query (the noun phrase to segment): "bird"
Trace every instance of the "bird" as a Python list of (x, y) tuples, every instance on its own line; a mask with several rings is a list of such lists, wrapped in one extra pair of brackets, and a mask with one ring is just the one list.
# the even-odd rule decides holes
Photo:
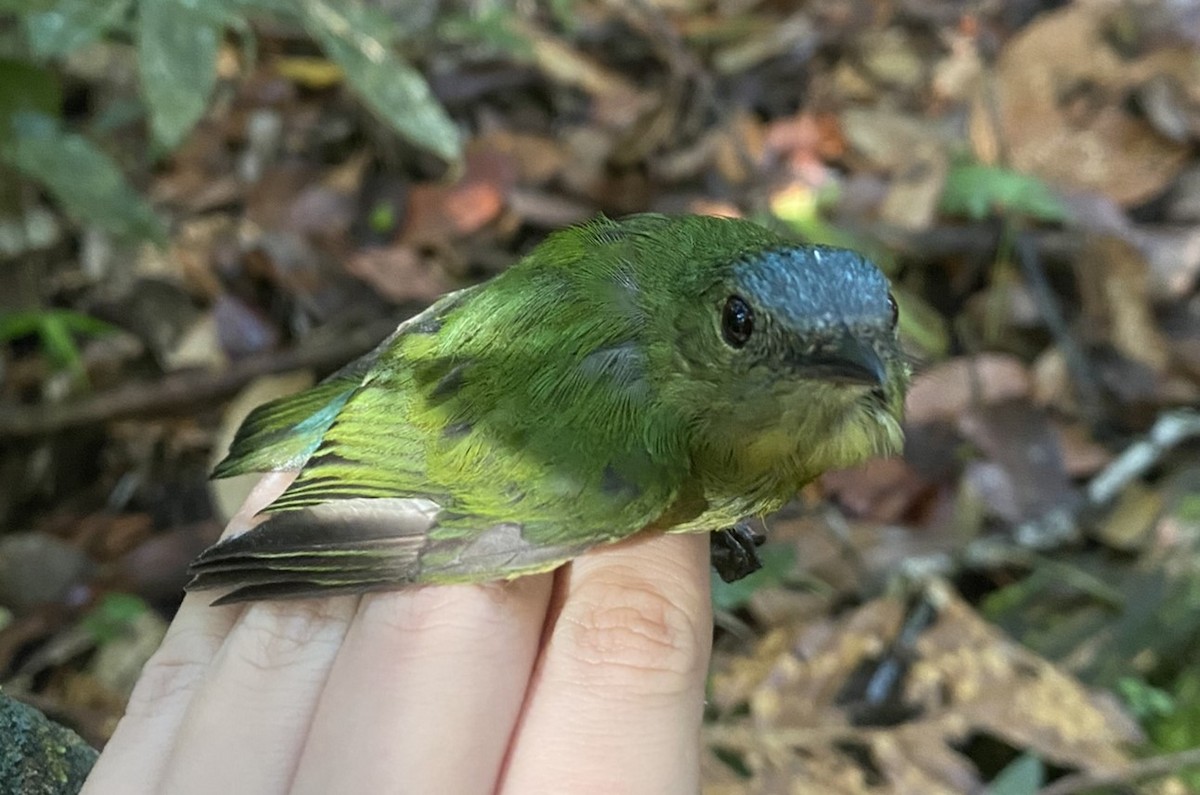
[(484, 283), (451, 292), (403, 323), (375, 349), (312, 388), (262, 405), (247, 416), (214, 476), (299, 469), (296, 480), (262, 512), (266, 518), (251, 530), (208, 547), (192, 564), (188, 590), (227, 589), (216, 603), (364, 593), (430, 584), (485, 582), (548, 571), (595, 547), (643, 533), (713, 532), (719, 572), (736, 576), (755, 566), (757, 537), (743, 521), (776, 510), (821, 473), (901, 450), (904, 397), (911, 374), (898, 340), (898, 308), (886, 276), (866, 258), (850, 249), (797, 243), (746, 219), (641, 214), (613, 220), (604, 216), (551, 234), (511, 267)]

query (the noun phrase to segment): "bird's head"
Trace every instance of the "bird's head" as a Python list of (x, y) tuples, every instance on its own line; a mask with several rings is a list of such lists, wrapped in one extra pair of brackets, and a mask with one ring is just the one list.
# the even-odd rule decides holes
[(897, 340), (898, 308), (885, 275), (862, 255), (844, 248), (787, 244), (713, 259), (704, 282), (697, 285), (700, 311), (677, 320), (678, 350), (697, 390), (694, 416), (700, 444), (738, 459), (738, 465), (769, 470), (783, 466), (804, 480), (827, 468), (852, 465), (872, 455), (897, 453), (902, 443), (900, 421), (910, 372)]

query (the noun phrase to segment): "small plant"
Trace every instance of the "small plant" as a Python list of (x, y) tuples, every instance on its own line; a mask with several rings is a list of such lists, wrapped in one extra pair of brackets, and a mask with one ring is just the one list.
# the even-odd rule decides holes
[(966, 217), (973, 220), (982, 220), (996, 213), (1002, 215), (1020, 215), (1042, 221), (1052, 222), (1066, 220), (1067, 212), (1062, 202), (1044, 182), (1034, 177), (1001, 167), (964, 161), (954, 166), (948, 175), (944, 186), (939, 209), (946, 214)]
[(462, 143), (459, 132), (420, 73), (397, 53), (396, 44), (414, 36), (384, 12), (358, 3), (336, 3), (329, 0), (203, 0), (61, 0), (53, 4), (31, 0), (16, 3), (20, 21), (19, 56), (12, 58), (12, 41), (0, 61), (0, 167), (6, 166), (41, 184), (62, 208), (77, 221), (95, 224), (119, 237), (164, 240), (164, 227), (146, 202), (132, 189), (115, 163), (89, 137), (67, 129), (60, 116), (61, 94), (54, 62), (107, 36), (132, 40), (136, 51), (140, 99), (157, 151), (169, 152), (178, 146), (204, 114), (216, 83), (218, 56), (228, 31), (238, 32), (248, 60), (253, 57), (253, 33), (248, 19), (257, 16), (300, 26), (315, 41), (364, 103), (409, 142), (452, 162), (460, 159)]
[(85, 380), (85, 371), (79, 351), (75, 341), (76, 336), (97, 336), (117, 330), (107, 323), (83, 314), (64, 309), (43, 309), (0, 314), (0, 344), (20, 338), (35, 336), (54, 367), (72, 372), (80, 381)]

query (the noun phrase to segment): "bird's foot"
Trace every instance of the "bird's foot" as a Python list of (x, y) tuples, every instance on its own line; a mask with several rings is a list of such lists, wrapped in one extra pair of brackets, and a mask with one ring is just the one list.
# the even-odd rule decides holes
[(729, 528), (716, 531), (711, 535), (711, 558), (713, 567), (724, 582), (729, 583), (741, 579), (762, 567), (762, 561), (756, 549), (765, 541), (765, 535), (754, 528), (748, 522), (742, 521)]

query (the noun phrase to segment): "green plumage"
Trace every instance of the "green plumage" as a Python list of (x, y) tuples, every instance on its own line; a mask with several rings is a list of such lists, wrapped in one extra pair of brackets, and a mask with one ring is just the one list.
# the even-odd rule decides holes
[[(896, 450), (907, 371), (896, 347), (894, 310), (885, 280), (871, 264), (849, 251), (797, 246), (748, 221), (644, 215), (617, 221), (602, 219), (552, 235), (517, 265), (483, 285), (450, 294), (402, 326), (371, 354), (308, 391), (263, 405), (246, 419), (216, 476), (301, 467), (297, 481), (267, 509), (269, 519), (245, 535), (218, 544), (197, 559), (190, 588), (235, 587), (224, 601), (370, 591), (418, 583), (483, 581), (548, 570), (593, 546), (652, 528), (673, 531), (713, 530), (776, 508), (819, 472)], [(730, 302), (735, 298), (752, 312), (752, 331), (744, 343), (731, 329)]]

